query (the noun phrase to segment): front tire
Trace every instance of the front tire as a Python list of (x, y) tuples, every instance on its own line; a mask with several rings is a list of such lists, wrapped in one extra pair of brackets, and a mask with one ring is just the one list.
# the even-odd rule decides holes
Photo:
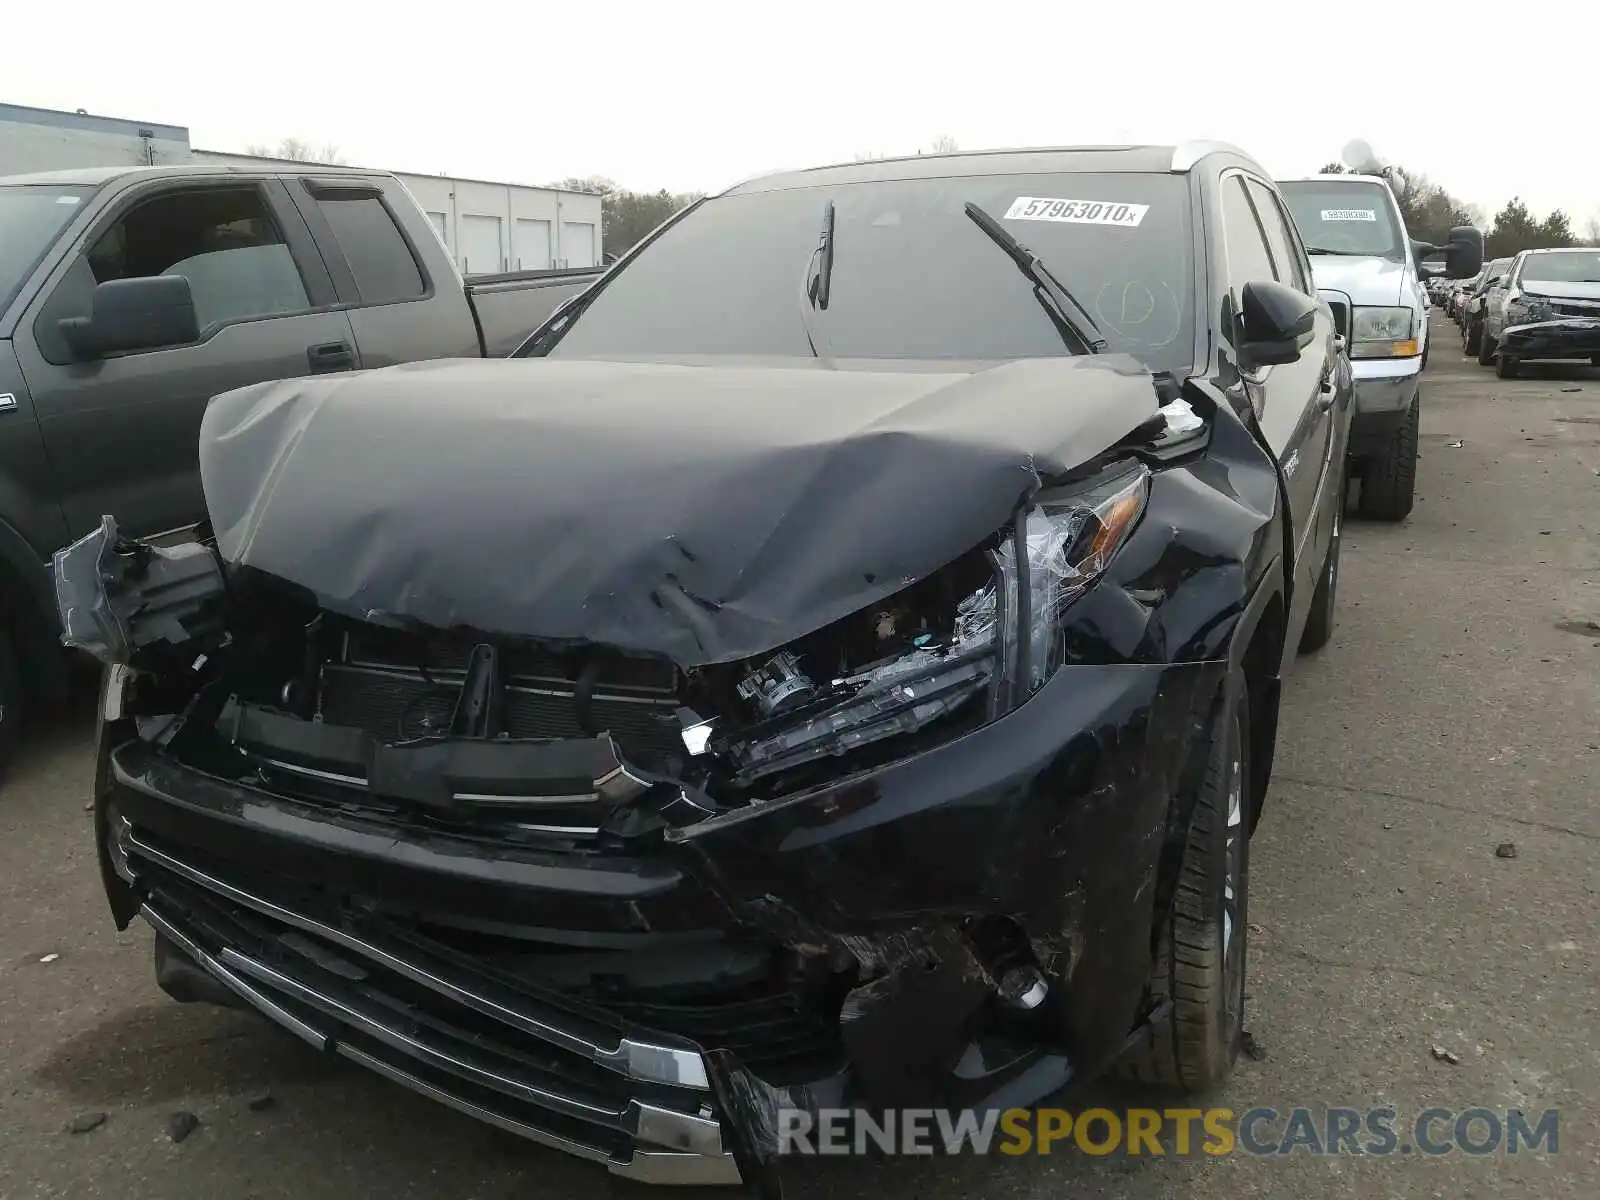
[(1361, 515), (1369, 519), (1396, 521), (1404, 520), (1413, 509), (1420, 419), (1420, 388), (1406, 415), (1397, 425), (1384, 448), (1368, 458), (1363, 471), (1359, 505)]
[(0, 780), (2, 780), (20, 744), (21, 726), (23, 715), (23, 682), (9, 633), (0, 625)]
[(1518, 361), (1513, 357), (1500, 351), (1495, 360), (1496, 376), (1503, 379), (1512, 379), (1517, 377), (1519, 369)]
[(1154, 1004), (1172, 1003), (1167, 1015), (1155, 1026), (1149, 1044), (1120, 1067), (1121, 1073), (1135, 1081), (1185, 1093), (1200, 1093), (1220, 1083), (1231, 1071), (1242, 1043), (1247, 931), (1250, 779), (1247, 748), (1250, 744), (1247, 690), (1240, 680), (1237, 698), (1225, 706), (1214, 724), (1206, 772), (1187, 835), (1172, 907), (1158, 935), (1149, 991)]
[(1481, 325), (1476, 353), (1478, 365), (1488, 366), (1493, 363), (1498, 343), (1488, 335), (1486, 330)]
[(1463, 328), (1463, 348), (1464, 354), (1471, 356), (1477, 355), (1480, 349), (1482, 333), (1481, 326), (1468, 322)]

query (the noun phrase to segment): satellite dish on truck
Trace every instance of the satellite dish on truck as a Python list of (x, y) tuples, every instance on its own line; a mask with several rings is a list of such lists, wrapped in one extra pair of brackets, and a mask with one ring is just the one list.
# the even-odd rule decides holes
[(1404, 190), (1406, 183), (1403, 173), (1398, 167), (1384, 162), (1367, 141), (1360, 139), (1354, 139), (1346, 144), (1341, 153), (1341, 163), (1353, 173), (1378, 176), (1387, 180), (1393, 188)]

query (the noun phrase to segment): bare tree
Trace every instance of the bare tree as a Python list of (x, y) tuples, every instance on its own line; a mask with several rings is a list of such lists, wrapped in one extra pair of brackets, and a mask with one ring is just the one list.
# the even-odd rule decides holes
[(274, 148), (264, 143), (251, 143), (246, 149), (247, 154), (259, 157), (277, 158), (292, 161), (333, 165), (347, 165), (347, 161), (336, 144), (329, 143), (317, 148), (307, 141), (294, 137), (285, 137)]
[(943, 154), (953, 153), (959, 151), (959, 145), (955, 138), (947, 134), (941, 134), (925, 150), (918, 153)]
[(1585, 239), (1591, 246), (1600, 246), (1600, 217), (1591, 216), (1586, 222), (1585, 231)]

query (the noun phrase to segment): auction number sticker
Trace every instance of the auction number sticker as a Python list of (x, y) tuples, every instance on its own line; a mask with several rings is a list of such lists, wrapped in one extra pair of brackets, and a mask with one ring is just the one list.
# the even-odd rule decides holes
[(1139, 226), (1150, 205), (1140, 204), (1019, 196), (1003, 215), (1008, 220), (1029, 220), (1118, 226), (1131, 228)]
[(1326, 222), (1346, 221), (1376, 222), (1376, 210), (1364, 209), (1327, 209), (1321, 211), (1321, 219)]

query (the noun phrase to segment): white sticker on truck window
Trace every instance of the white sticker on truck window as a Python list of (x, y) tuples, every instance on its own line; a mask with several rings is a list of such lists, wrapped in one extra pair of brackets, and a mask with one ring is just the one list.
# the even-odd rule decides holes
[(1353, 221), (1376, 222), (1376, 210), (1364, 209), (1328, 209), (1321, 211), (1321, 219), (1328, 222), (1339, 221)]
[(1018, 196), (1004, 214), (1005, 219), (1108, 225), (1131, 228), (1139, 226), (1149, 208), (1147, 204), (1141, 204)]

